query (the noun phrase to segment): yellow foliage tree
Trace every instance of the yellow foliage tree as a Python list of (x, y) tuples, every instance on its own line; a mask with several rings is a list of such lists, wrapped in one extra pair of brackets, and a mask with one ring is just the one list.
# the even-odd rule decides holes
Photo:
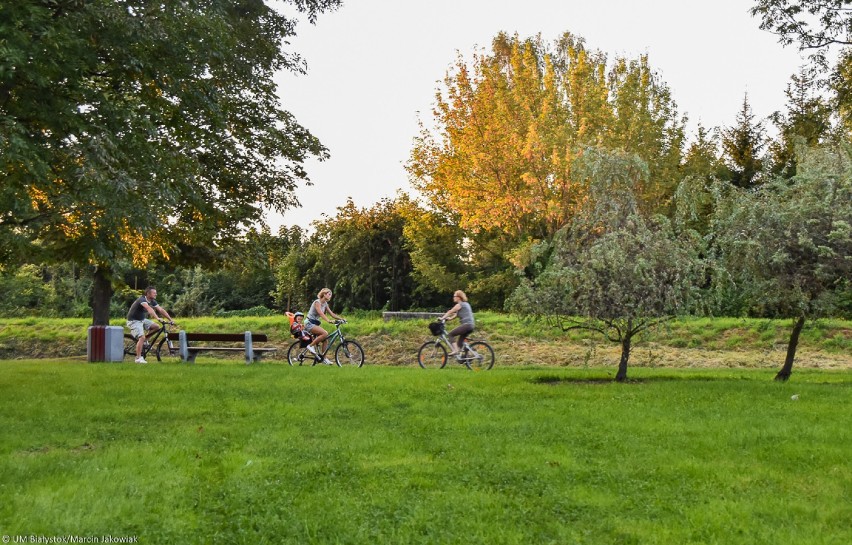
[(602, 147), (636, 154), (648, 163), (651, 174), (645, 186), (635, 188), (641, 199), (653, 211), (666, 206), (679, 178), (684, 131), (668, 89), (650, 68), (645, 56), (637, 60), (617, 59), (609, 71), (605, 54), (587, 49), (583, 41), (567, 33), (552, 47), (545, 46), (540, 37), (525, 39), (500, 33), (493, 41), (491, 53), (476, 53), (469, 64), (460, 57), (444, 81), (445, 89), (437, 93), (434, 111), (435, 131), (422, 124), (407, 166), (413, 184), (435, 208), (449, 213), (473, 241), (485, 238), (494, 249), (495, 238), (501, 241), (503, 256), (517, 254), (517, 249), (533, 240), (548, 239), (570, 220), (586, 199), (586, 183), (573, 166), (588, 147)]

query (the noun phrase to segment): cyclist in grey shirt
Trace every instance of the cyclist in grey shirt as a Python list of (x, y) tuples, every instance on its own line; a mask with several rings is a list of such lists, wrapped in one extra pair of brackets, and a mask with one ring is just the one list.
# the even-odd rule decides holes
[(464, 339), (475, 330), (475, 320), (472, 308), (465, 293), (458, 289), (453, 295), (455, 305), (444, 314), (440, 319), (445, 321), (458, 316), (461, 324), (448, 333), (451, 340), (457, 336), (456, 346), (449, 355), (457, 355), (463, 347)]
[(157, 331), (160, 327), (157, 323), (147, 318), (148, 315), (157, 320), (157, 312), (170, 322), (174, 322), (169, 314), (163, 307), (159, 306), (156, 300), (157, 291), (152, 285), (145, 289), (145, 294), (136, 299), (131, 306), (127, 316), (127, 326), (130, 330), (132, 335), (137, 338), (136, 353), (136, 363), (147, 363), (141, 353), (147, 334), (152, 334)]

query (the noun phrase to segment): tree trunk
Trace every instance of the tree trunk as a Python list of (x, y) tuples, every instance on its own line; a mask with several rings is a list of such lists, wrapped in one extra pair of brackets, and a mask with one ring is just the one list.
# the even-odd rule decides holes
[(801, 315), (795, 323), (789, 340), (787, 352), (784, 366), (775, 377), (775, 380), (780, 381), (784, 381), (788, 380), (792, 373), (792, 369), (800, 334), (803, 328), (805, 321), (805, 317)]
[(620, 362), (617, 374), (615, 378), (616, 382), (625, 382), (627, 379), (627, 371), (628, 363), (631, 347), (631, 340), (632, 334), (628, 332), (623, 338), (621, 344), (622, 349)]
[(97, 266), (93, 275), (93, 282), (91, 300), (91, 304), (93, 312), (93, 325), (109, 325), (111, 299), (114, 292), (112, 284), (111, 271), (109, 267), (103, 266)]

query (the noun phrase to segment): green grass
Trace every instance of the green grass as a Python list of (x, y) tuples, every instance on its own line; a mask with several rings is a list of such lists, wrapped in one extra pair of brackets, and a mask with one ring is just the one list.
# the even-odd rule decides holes
[(143, 543), (227, 544), (298, 543), (501, 543), (846, 544), (852, 542), (852, 433), (852, 372), (800, 370), (794, 383), (775, 383), (772, 370), (633, 369), (629, 384), (612, 383), (612, 368), (505, 368), (479, 374), (457, 369), (427, 372), (414, 367), (312, 368), (272, 364), (247, 366), (207, 359), (195, 365), (92, 364), (51, 361), (0, 361), (0, 533), (7, 535), (131, 535)]

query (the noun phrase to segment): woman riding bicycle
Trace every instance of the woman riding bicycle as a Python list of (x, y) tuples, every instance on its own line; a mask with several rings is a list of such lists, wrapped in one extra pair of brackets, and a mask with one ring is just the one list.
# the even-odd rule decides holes
[[(321, 351), (324, 353), (326, 349), (325, 342), (329, 335), (327, 331), (321, 327), (321, 319), (325, 319), (329, 323), (335, 322), (327, 316), (340, 320), (344, 319), (333, 312), (329, 306), (329, 303), (332, 297), (332, 291), (328, 288), (323, 288), (318, 294), (316, 300), (311, 304), (306, 317), (306, 330), (315, 337), (311, 344), (308, 346), (308, 350), (316, 354), (316, 345), (322, 342)], [(325, 363), (331, 363), (326, 357)]]
[(448, 333), (451, 341), (455, 337), (457, 337), (456, 347), (447, 355), (452, 356), (457, 355), (463, 347), (464, 339), (474, 331), (475, 327), (474, 313), (466, 295), (462, 290), (456, 290), (453, 295), (453, 299), (456, 304), (441, 317), (442, 322), (458, 316), (461, 324)]

